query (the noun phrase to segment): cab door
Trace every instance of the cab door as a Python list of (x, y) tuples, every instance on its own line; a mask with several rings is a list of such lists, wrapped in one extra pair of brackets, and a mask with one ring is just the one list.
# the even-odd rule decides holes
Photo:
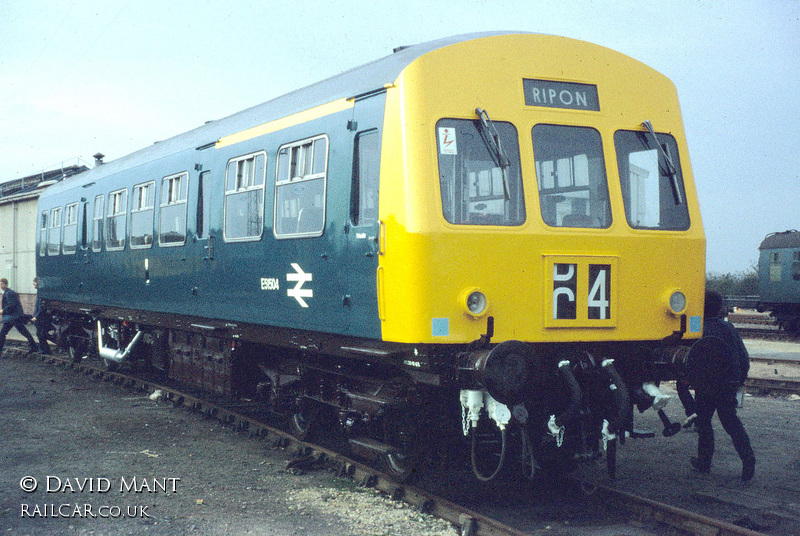
[(356, 102), (351, 127), (353, 134), (353, 163), (350, 198), (350, 218), (346, 225), (346, 265), (348, 269), (348, 293), (345, 298), (351, 313), (348, 331), (351, 335), (380, 339), (380, 323), (378, 315), (377, 274), (382, 245), (381, 228), (378, 211), (380, 157), (383, 114), (385, 102), (385, 93), (374, 96)]

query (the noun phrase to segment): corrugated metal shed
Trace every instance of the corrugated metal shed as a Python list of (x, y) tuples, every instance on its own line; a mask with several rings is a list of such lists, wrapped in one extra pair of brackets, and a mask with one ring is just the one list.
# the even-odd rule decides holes
[(6, 202), (12, 198), (16, 199), (36, 190), (42, 186), (52, 183), (83, 172), (88, 171), (88, 167), (81, 165), (73, 165), (58, 169), (47, 171), (43, 171), (37, 174), (9, 181), (0, 184), (0, 203)]

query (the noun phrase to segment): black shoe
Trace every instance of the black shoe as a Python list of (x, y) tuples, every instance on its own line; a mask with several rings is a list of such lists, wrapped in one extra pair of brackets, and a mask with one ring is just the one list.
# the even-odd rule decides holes
[(700, 460), (700, 459), (696, 457), (692, 457), (690, 460), (691, 465), (694, 471), (704, 474), (710, 473), (710, 462), (704, 462)]
[(741, 478), (744, 481), (748, 481), (752, 479), (754, 475), (755, 465), (756, 461), (754, 457), (743, 460), (743, 465), (742, 469)]

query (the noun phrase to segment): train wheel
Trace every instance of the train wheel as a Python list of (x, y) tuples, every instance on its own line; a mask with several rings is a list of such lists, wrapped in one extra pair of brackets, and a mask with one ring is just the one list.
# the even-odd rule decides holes
[(71, 361), (77, 363), (88, 357), (91, 349), (91, 343), (84, 338), (75, 336), (71, 336), (67, 338), (67, 351)]
[(311, 440), (315, 439), (319, 433), (319, 429), (322, 419), (321, 410), (312, 403), (307, 401), (301, 401), (295, 408), (294, 412), (290, 417), (290, 432), (293, 436), (302, 441)]
[(381, 441), (394, 447), (380, 457), (381, 469), (399, 482), (410, 481), (418, 475), (421, 466), (426, 458), (426, 449), (430, 444), (422, 430), (433, 431), (434, 427), (423, 424), (429, 421), (429, 417), (426, 413), (421, 400), (413, 396), (411, 403), (400, 406), (394, 411), (384, 417)]
[(296, 412), (291, 417), (291, 422), (292, 434), (297, 438), (301, 440), (307, 439), (311, 432), (310, 419), (308, 415), (304, 412)]
[(400, 482), (406, 482), (412, 479), (417, 475), (418, 463), (418, 457), (413, 452), (408, 452), (396, 450), (383, 455), (381, 459), (383, 471), (392, 476), (393, 479)]

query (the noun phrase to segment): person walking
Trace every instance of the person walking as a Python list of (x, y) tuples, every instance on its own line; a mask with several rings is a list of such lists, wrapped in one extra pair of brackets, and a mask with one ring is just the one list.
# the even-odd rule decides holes
[(37, 290), (37, 294), (34, 307), (33, 316), (31, 320), (34, 324), (36, 328), (36, 333), (39, 343), (39, 351), (44, 354), (51, 354), (47, 340), (47, 336), (49, 325), (49, 316), (44, 309), (43, 305), (38, 293), (38, 277), (33, 278), (33, 287)]
[(741, 480), (748, 481), (754, 477), (756, 459), (747, 433), (737, 414), (737, 392), (747, 378), (750, 366), (748, 353), (741, 338), (733, 325), (720, 318), (723, 304), (723, 297), (718, 292), (708, 291), (705, 297), (703, 338), (718, 339), (710, 342), (717, 343), (716, 350), (706, 353), (707, 363), (698, 364), (707, 372), (702, 375), (703, 379), (694, 381), (695, 395), (694, 406), (698, 436), (698, 455), (690, 460), (693, 468), (700, 473), (709, 473), (714, 450), (714, 434), (711, 419), (716, 412), (723, 427), (730, 437), (737, 452), (742, 461)]
[(28, 340), (31, 352), (37, 351), (37, 346), (33, 338), (25, 326), (23, 318), (23, 309), (18, 294), (8, 287), (8, 280), (5, 278), (0, 278), (0, 287), (3, 291), (2, 300), (2, 307), (0, 311), (2, 315), (2, 329), (0, 329), (0, 357), (2, 353), (5, 343), (6, 337), (10, 330), (14, 327)]

